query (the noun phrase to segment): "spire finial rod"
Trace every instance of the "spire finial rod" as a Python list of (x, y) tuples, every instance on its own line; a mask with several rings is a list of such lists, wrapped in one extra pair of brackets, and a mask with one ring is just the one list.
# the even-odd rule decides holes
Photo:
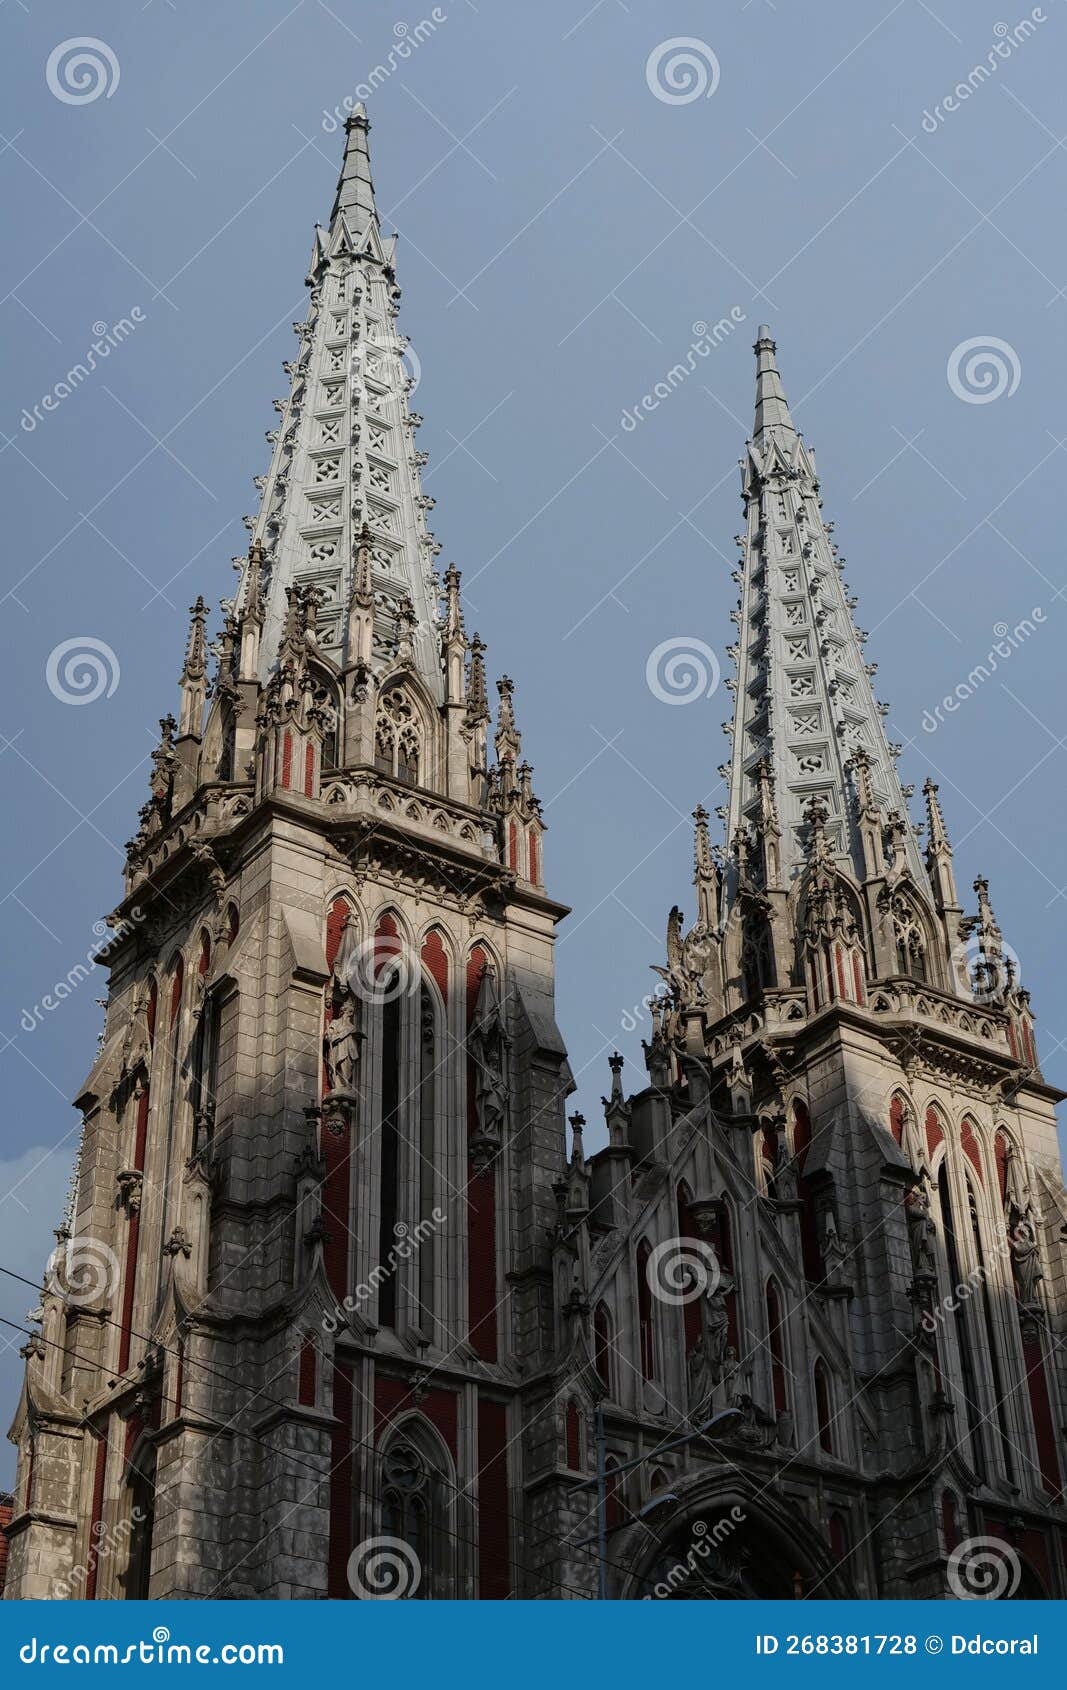
[(753, 349), (757, 359), (756, 401), (753, 440), (757, 441), (772, 429), (794, 436), (796, 432), (789, 410), (776, 360), (776, 345), (768, 325), (759, 326)]
[(369, 123), (365, 105), (361, 102), (354, 107), (345, 124), (345, 151), (330, 223), (331, 230), (335, 227), (339, 217), (343, 215), (353, 235), (364, 232), (369, 224), (378, 221), (370, 161), (368, 137)]

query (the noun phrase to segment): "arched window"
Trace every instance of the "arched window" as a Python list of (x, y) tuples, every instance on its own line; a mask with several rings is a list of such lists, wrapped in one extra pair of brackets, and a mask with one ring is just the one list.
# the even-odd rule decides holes
[(605, 1459), (606, 1493), (605, 1502), (606, 1524), (609, 1532), (621, 1524), (621, 1496), (623, 1481), (617, 1457), (609, 1453)]
[(889, 1118), (890, 1130), (897, 1145), (902, 1147), (906, 1113), (906, 1109), (903, 1099), (897, 1095), (892, 1098), (890, 1105)]
[(409, 1583), (405, 1594), (414, 1599), (444, 1599), (452, 1594), (448, 1491), (448, 1475), (442, 1471), (443, 1462), (432, 1437), (420, 1435), (420, 1429), (405, 1422), (382, 1453), (381, 1527), (383, 1536), (397, 1538), (415, 1553), (419, 1581), (412, 1589)]
[(418, 752), (418, 738), (413, 728), (404, 730), (400, 737), (398, 747), (397, 778), (407, 784), (418, 784), (419, 767)]
[(802, 1204), (801, 1219), (801, 1238), (805, 1277), (813, 1283), (820, 1283), (825, 1276), (818, 1236), (816, 1208), (811, 1183), (805, 1171), (812, 1143), (812, 1126), (809, 1111), (803, 1099), (795, 1098), (793, 1105), (793, 1153), (797, 1176), (797, 1191)]
[(769, 1280), (766, 1289), (766, 1313), (768, 1332), (768, 1344), (771, 1364), (772, 1396), (775, 1414), (783, 1414), (788, 1408), (782, 1305), (775, 1281)]
[[(375, 937), (375, 990), (380, 1002), (380, 1079), (381, 1117), (379, 1159), (379, 1264), (385, 1267), (392, 1261), (397, 1239), (399, 1180), (401, 1085), (401, 1013), (403, 998), (400, 976), (396, 961), (398, 935), (395, 921), (388, 914), (379, 921)], [(397, 1312), (397, 1274), (387, 1270), (379, 1286), (378, 1321), (382, 1326), (395, 1327)]]
[[(700, 1301), (699, 1295), (688, 1296), (683, 1305), (683, 1321), (685, 1341), (685, 1350), (687, 1357), (695, 1348), (702, 1333)], [(690, 1213), (691, 1194), (685, 1182), (678, 1185), (677, 1194), (678, 1231), (680, 1240), (693, 1240), (696, 1236)]]
[(375, 734), (375, 766), (378, 771), (409, 784), (419, 784), (420, 736), (417, 715), (412, 703), (402, 687), (392, 687), (384, 694), (379, 703)]
[(641, 1369), (643, 1377), (651, 1382), (656, 1376), (655, 1338), (653, 1298), (649, 1275), (649, 1265), (651, 1250), (647, 1240), (642, 1239), (638, 1246), (636, 1255), (638, 1321)]
[(125, 1599), (143, 1601), (149, 1600), (152, 1565), (155, 1502), (155, 1457), (144, 1457), (144, 1471), (140, 1466), (130, 1475), (130, 1517), (129, 1559), (123, 1584)]
[(941, 1521), (945, 1552), (950, 1555), (959, 1541), (958, 1509), (955, 1495), (946, 1489), (941, 1495)]
[[(972, 1462), (979, 1477), (984, 1481), (987, 1476), (987, 1459), (985, 1446), (983, 1417), (978, 1406), (978, 1391), (968, 1317), (967, 1301), (955, 1295), (950, 1299), (952, 1326), (956, 1338), (960, 1364), (960, 1380), (970, 1438)], [(941, 1162), (937, 1182), (947, 1267), (951, 1286), (956, 1287), (964, 1284), (960, 1248), (951, 1195), (947, 1156)], [(941, 1130), (935, 1112), (930, 1109), (927, 1116), (927, 1130), (929, 1135), (931, 1114)]]
[(813, 1377), (816, 1417), (820, 1447), (828, 1453), (834, 1453), (833, 1428), (833, 1412), (829, 1377), (824, 1363), (820, 1357), (814, 1364)]
[(574, 1399), (569, 1399), (566, 1406), (565, 1421), (566, 1461), (568, 1468), (574, 1471), (581, 1471), (584, 1465), (582, 1457), (583, 1430), (581, 1413)]
[(594, 1364), (599, 1378), (606, 1392), (610, 1395), (612, 1391), (612, 1321), (607, 1307), (602, 1300), (596, 1305), (593, 1322), (594, 1350)]

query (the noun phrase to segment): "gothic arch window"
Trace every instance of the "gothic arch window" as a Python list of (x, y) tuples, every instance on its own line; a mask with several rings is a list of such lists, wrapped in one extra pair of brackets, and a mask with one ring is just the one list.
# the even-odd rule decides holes
[(605, 1459), (606, 1494), (605, 1501), (606, 1526), (609, 1531), (616, 1529), (621, 1524), (623, 1479), (620, 1469), (620, 1464), (616, 1456), (609, 1453)]
[[(435, 1179), (442, 1148), (438, 1142), (438, 1102), (442, 1081), (439, 1072), (444, 999), (434, 974), (422, 980), (418, 996), (418, 1151), (415, 1174), (419, 1240), (413, 1287), (418, 1302), (417, 1325), (431, 1337), (435, 1315), (434, 1220), (436, 1198)], [(428, 939), (422, 948), (423, 966), (427, 967)], [(438, 960), (436, 952), (430, 951), (432, 961)]]
[(341, 716), (340, 711), (340, 696), (338, 688), (332, 677), (327, 674), (324, 679), (316, 669), (316, 680), (320, 682), (315, 688), (315, 705), (321, 713), (321, 727), (322, 735), (320, 768), (323, 772), (336, 770), (339, 766)]
[(218, 768), (218, 777), (221, 782), (232, 782), (237, 778), (235, 766), (236, 754), (236, 722), (232, 709), (226, 709), (223, 718)]
[(1012, 1444), (1007, 1423), (1005, 1404), (1010, 1392), (1005, 1391), (1000, 1355), (1000, 1347), (992, 1310), (989, 1279), (979, 1211), (980, 1195), (969, 1172), (965, 1176), (968, 1212), (975, 1276), (977, 1280), (976, 1313), (983, 1334), (992, 1380), (995, 1408), (995, 1422), (1000, 1436), (1001, 1456), (1009, 1482), (1015, 1483), (1015, 1467)]
[[(964, 1411), (970, 1438), (972, 1463), (980, 1479), (986, 1481), (988, 1466), (983, 1420), (979, 1407), (977, 1378), (966, 1302), (957, 1295), (950, 1295), (947, 1301), (950, 1311), (951, 1329), (955, 1337), (960, 1365), (960, 1380)], [(937, 1178), (937, 1187), (950, 1292), (964, 1283), (961, 1240), (952, 1198), (948, 1158), (942, 1157)], [(927, 1115), (929, 1129), (929, 1116), (936, 1113), (931, 1109)]]
[[(380, 1004), (380, 1046), (379, 1079), (381, 1106), (381, 1120), (379, 1136), (379, 1235), (378, 1262), (383, 1267), (393, 1259), (399, 1221), (399, 1193), (402, 1087), (402, 1023), (403, 985), (397, 958), (398, 931), (395, 920), (387, 914), (380, 918), (375, 933), (375, 992)], [(397, 1274), (389, 1270), (379, 1285), (378, 1318), (380, 1326), (395, 1327), (397, 1322)]]
[(651, 1247), (646, 1239), (642, 1239), (638, 1245), (636, 1255), (638, 1326), (641, 1371), (644, 1379), (651, 1382), (656, 1376), (656, 1348), (653, 1297), (649, 1274)]
[(833, 1400), (830, 1380), (828, 1371), (822, 1359), (818, 1358), (813, 1367), (813, 1384), (819, 1444), (826, 1453), (834, 1454), (833, 1425), (834, 1421)]
[(889, 913), (891, 921), (897, 973), (923, 983), (930, 983), (926, 924), (911, 899), (901, 890), (888, 897)]
[(446, 1599), (453, 1594), (453, 1575), (450, 1491), (450, 1461), (433, 1430), (414, 1420), (407, 1420), (391, 1435), (381, 1454), (381, 1535), (398, 1539), (413, 1551), (419, 1571), (418, 1584), (407, 1593), (413, 1599)]
[(182, 1000), (184, 983), (184, 962), (180, 953), (176, 953), (170, 965), (171, 983), (169, 1015), (169, 1024), (172, 1034), (177, 1022)]
[(582, 1456), (583, 1434), (583, 1419), (579, 1407), (573, 1399), (569, 1399), (566, 1405), (565, 1416), (565, 1431), (566, 1465), (573, 1471), (582, 1471), (584, 1466)]
[(811, 1118), (806, 1102), (799, 1097), (793, 1100), (793, 1156), (797, 1178), (797, 1194), (802, 1204), (801, 1217), (801, 1239), (804, 1270), (806, 1278), (813, 1283), (820, 1283), (824, 1276), (822, 1258), (818, 1237), (818, 1224), (815, 1201), (811, 1183), (806, 1171), (813, 1139)]
[(953, 1492), (947, 1489), (941, 1495), (941, 1527), (945, 1554), (951, 1554), (960, 1540), (959, 1533), (959, 1516), (957, 1500)]
[(220, 991), (208, 987), (207, 980), (211, 965), (212, 949), (210, 935), (205, 930), (201, 933), (197, 972), (197, 988), (200, 995), (196, 1008), (196, 1026), (193, 1042), (191, 1066), (191, 1098), (194, 1115), (194, 1150), (213, 1135), (215, 1122), (222, 1010)]
[[(686, 1356), (690, 1354), (696, 1346), (701, 1336), (701, 1299), (697, 1296), (688, 1296), (684, 1302), (682, 1311)], [(696, 1239), (696, 1234), (690, 1212), (692, 1194), (684, 1180), (677, 1188), (678, 1235), (681, 1240)]]
[(787, 1412), (788, 1404), (782, 1300), (775, 1280), (771, 1279), (767, 1282), (765, 1298), (769, 1353), (771, 1368), (772, 1397), (775, 1414)]
[(596, 1306), (593, 1319), (594, 1363), (597, 1374), (606, 1392), (610, 1397), (613, 1387), (613, 1337), (611, 1316), (605, 1303), (601, 1300)]
[(960, 1129), (960, 1146), (975, 1172), (980, 1185), (984, 1187), (985, 1179), (981, 1150), (976, 1123), (970, 1116), (964, 1116)]
[(123, 1583), (125, 1600), (149, 1600), (152, 1564), (155, 1506), (155, 1457), (149, 1460), (145, 1458), (133, 1467), (129, 1475), (129, 1531), (127, 1568)]
[(899, 1147), (903, 1147), (904, 1130), (907, 1117), (907, 1109), (904, 1099), (897, 1093), (891, 1099), (889, 1111), (889, 1122), (890, 1130), (894, 1140)]
[(940, 1112), (934, 1105), (929, 1105), (926, 1111), (924, 1121), (928, 1156), (932, 1158), (945, 1141), (945, 1124)]
[(375, 766), (377, 770), (409, 785), (420, 784), (422, 741), (419, 719), (412, 701), (402, 687), (395, 686), (386, 690), (380, 698), (375, 730)]
[(847, 1559), (849, 1552), (849, 1535), (847, 1523), (844, 1517), (840, 1512), (835, 1510), (829, 1516), (829, 1536), (832, 1554), (835, 1562), (839, 1564)]

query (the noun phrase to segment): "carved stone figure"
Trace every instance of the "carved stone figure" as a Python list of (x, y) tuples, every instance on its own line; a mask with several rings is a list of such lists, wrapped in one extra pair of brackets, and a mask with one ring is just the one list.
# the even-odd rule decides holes
[(357, 1001), (351, 993), (346, 992), (341, 997), (340, 1002), (326, 1030), (324, 1041), (324, 1051), (329, 1091), (350, 1091), (354, 1088), (359, 1058), (360, 1032), (356, 1010)]

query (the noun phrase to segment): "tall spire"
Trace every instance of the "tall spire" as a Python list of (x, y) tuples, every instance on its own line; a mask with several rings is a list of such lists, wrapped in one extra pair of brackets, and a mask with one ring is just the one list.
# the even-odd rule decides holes
[(345, 152), (330, 223), (331, 231), (335, 230), (342, 214), (352, 235), (362, 234), (371, 221), (378, 221), (371, 170), (368, 139), (369, 124), (365, 105), (361, 102), (354, 108), (345, 125)]
[[(748, 522), (741, 544), (740, 597), (734, 616), (739, 635), (730, 652), (737, 664), (735, 718), (725, 726), (732, 739), (726, 840), (771, 836), (778, 884), (785, 890), (805, 866), (806, 816), (813, 799), (824, 812), (820, 843), (860, 881), (882, 870), (874, 836), (893, 812), (902, 818), (899, 857), (920, 889), (929, 890), (928, 878), (907, 815), (905, 797), (881, 720), (888, 710), (873, 693), (874, 666), (863, 659), (864, 634), (855, 627), (841, 559), (823, 518), (813, 456), (790, 419), (770, 331), (761, 326), (754, 348), (757, 362), (755, 431), (742, 462), (742, 490)], [(732, 906), (742, 874), (737, 857), (726, 875), (726, 902)]]
[(283, 366), (289, 378), (289, 396), (275, 402), (281, 419), (267, 437), (273, 447), (269, 472), (257, 480), (262, 504), (251, 524), (254, 562), (246, 564), (239, 603), (246, 603), (253, 576), (257, 579), (265, 617), (258, 646), (259, 679), (265, 682), (275, 664), (286, 620), (289, 587), (315, 588), (321, 593), (315, 632), (319, 651), (341, 671), (360, 664), (380, 675), (397, 664), (399, 647), (410, 639), (414, 663), (432, 699), (444, 701), (439, 620), (440, 586), (433, 566), (438, 547), (426, 521), (433, 502), (423, 491), (421, 475), (426, 456), (415, 447), (419, 417), (408, 407), (413, 381), (406, 340), (397, 332), (398, 299), (392, 242), (382, 240), (375, 208), (368, 149), (366, 112), (360, 105), (346, 122), (344, 159), (329, 231), (317, 227), (309, 271), (310, 305), (305, 321), (295, 324), (299, 354)]
[(771, 430), (792, 436), (796, 434), (789, 410), (776, 360), (776, 344), (767, 325), (760, 325), (754, 349), (757, 359), (756, 401), (753, 440), (758, 441)]

